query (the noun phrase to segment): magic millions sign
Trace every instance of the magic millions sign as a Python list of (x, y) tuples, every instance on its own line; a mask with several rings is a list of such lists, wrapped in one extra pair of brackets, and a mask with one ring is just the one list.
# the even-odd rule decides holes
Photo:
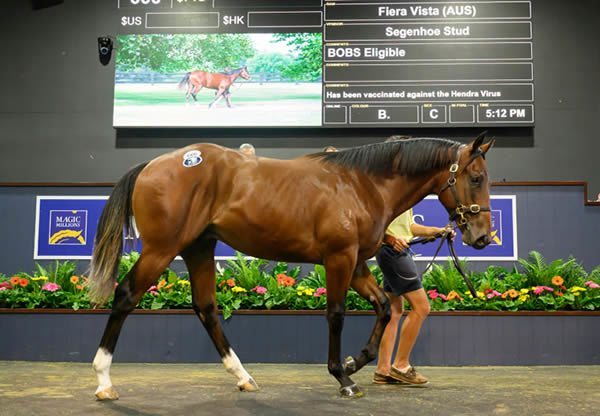
[[(34, 259), (91, 259), (97, 224), (108, 196), (37, 196), (34, 250)], [(458, 256), (472, 260), (517, 260), (517, 230), (516, 195), (491, 195), (492, 243), (482, 250), (476, 250), (461, 243), (460, 231), (456, 238), (455, 248)], [(427, 197), (413, 208), (414, 222), (443, 227), (448, 222), (448, 215), (436, 197)], [(413, 250), (417, 253), (416, 260), (430, 260), (437, 247), (437, 243), (413, 246)], [(220, 242), (218, 242), (215, 253), (215, 260), (234, 258), (234, 249)], [(136, 235), (124, 234), (126, 245), (131, 250), (141, 251), (141, 244)], [(449, 255), (445, 246), (437, 256), (442, 259)]]

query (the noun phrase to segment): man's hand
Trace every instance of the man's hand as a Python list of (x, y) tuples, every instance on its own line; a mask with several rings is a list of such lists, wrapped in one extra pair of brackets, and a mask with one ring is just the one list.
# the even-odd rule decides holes
[(409, 248), (408, 240), (403, 238), (401, 238), (395, 237), (392, 245), (393, 249), (399, 252), (403, 251), (408, 248)]
[[(448, 231), (448, 233), (450, 236), (451, 241), (454, 241), (456, 234), (453, 228)], [(435, 235), (443, 233), (447, 230), (444, 228), (438, 228), (438, 231), (434, 234), (437, 234)]]

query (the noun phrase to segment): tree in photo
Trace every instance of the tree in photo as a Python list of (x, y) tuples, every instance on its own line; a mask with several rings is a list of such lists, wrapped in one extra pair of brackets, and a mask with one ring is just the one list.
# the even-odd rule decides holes
[(253, 56), (255, 52), (253, 43), (247, 34), (154, 34), (150, 35), (126, 35), (118, 36), (117, 41), (118, 54), (116, 64), (117, 71), (133, 72), (138, 71), (150, 71), (163, 73), (202, 70), (210, 72), (219, 72), (227, 68), (233, 69), (244, 65), (247, 59)]
[(295, 81), (316, 81), (321, 77), (322, 71), (322, 34), (318, 33), (281, 33), (275, 35), (275, 38), (281, 41), (285, 41), (298, 55), (295, 61), (282, 69), (282, 76), (287, 77)]

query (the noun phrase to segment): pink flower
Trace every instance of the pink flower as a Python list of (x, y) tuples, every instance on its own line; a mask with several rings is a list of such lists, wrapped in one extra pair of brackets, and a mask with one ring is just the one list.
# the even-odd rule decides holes
[(541, 293), (544, 291), (544, 287), (542, 286), (536, 286), (534, 289), (534, 293), (539, 295)]
[(427, 292), (432, 300), (436, 299), (439, 295), (436, 289), (434, 289), (427, 291)]
[(4, 291), (10, 289), (8, 288), (12, 289), (12, 287), (10, 286), (2, 286), (1, 288), (0, 286), (0, 291)]
[(157, 288), (158, 287), (154, 285), (149, 288), (148, 288), (147, 292), (149, 292), (153, 295), (155, 296), (158, 295)]
[(488, 292), (487, 297), (489, 299), (494, 298), (492, 297), (502, 296), (502, 294), (495, 290), (489, 289), (485, 292)]
[(443, 294), (439, 294), (439, 297), (445, 301), (446, 301), (448, 300), (446, 296)]
[(584, 285), (589, 286), (591, 288), (600, 288), (600, 285), (591, 280), (586, 282), (585, 281)]
[(62, 289), (61, 288), (58, 284), (52, 282), (48, 282), (42, 286), (42, 289), (45, 290), (52, 292)]
[(322, 295), (326, 294), (327, 292), (326, 288), (322, 287), (318, 287), (316, 291), (313, 296), (320, 297)]
[(3, 282), (1, 283), (0, 284), (0, 291), (6, 290), (9, 289), (15, 289), (7, 282)]
[(268, 291), (267, 290), (265, 287), (257, 286), (252, 289), (249, 291), (253, 291), (257, 293), (258, 294), (264, 294)]
[(547, 291), (553, 292), (554, 290), (555, 289), (546, 286), (542, 286), (543, 289)]

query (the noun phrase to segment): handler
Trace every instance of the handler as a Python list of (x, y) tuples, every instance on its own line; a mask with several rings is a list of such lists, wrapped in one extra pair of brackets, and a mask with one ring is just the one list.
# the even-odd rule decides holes
[[(431, 237), (446, 230), (442, 228), (421, 225), (414, 222), (412, 208), (399, 216), (390, 224), (384, 236), (383, 244), (376, 255), (377, 262), (383, 273), (384, 290), (391, 303), (391, 319), (385, 329), (380, 343), (377, 366), (373, 381), (378, 384), (389, 384), (408, 383), (418, 385), (426, 384), (429, 380), (417, 371), (409, 362), (409, 356), (418, 336), (422, 323), (430, 311), (430, 305), (419, 275), (408, 243), (413, 236)], [(404, 309), (404, 297), (412, 307), (401, 327), (399, 343), (395, 358), (392, 365), (392, 356), (398, 330), (399, 323)], [(452, 240), (455, 236), (454, 231), (450, 231)]]

